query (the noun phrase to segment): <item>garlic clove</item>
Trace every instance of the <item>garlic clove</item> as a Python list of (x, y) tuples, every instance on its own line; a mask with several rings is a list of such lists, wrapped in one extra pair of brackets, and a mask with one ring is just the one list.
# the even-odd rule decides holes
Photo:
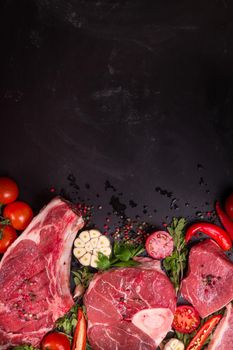
[(77, 247), (84, 247), (85, 245), (85, 244), (80, 238), (76, 238), (74, 242), (74, 246)]
[(90, 237), (91, 238), (96, 238), (100, 236), (101, 235), (100, 231), (92, 229), (89, 231)]
[(90, 240), (90, 236), (89, 231), (85, 230), (87, 231), (82, 231), (79, 235), (80, 240), (81, 240), (85, 243), (89, 241)]
[(96, 238), (92, 238), (91, 241), (90, 240), (93, 249), (97, 247), (98, 241), (100, 239)]
[(88, 252), (92, 252), (93, 249), (91, 241), (88, 241), (85, 245), (86, 251)]
[(97, 244), (97, 248), (107, 247), (110, 246), (110, 242), (108, 238), (107, 237), (102, 235), (99, 239), (98, 243)]
[(95, 268), (97, 267), (98, 256), (94, 255), (92, 255), (91, 260), (91, 261), (90, 265)]
[(85, 253), (86, 255), (86, 249), (81, 247), (79, 248), (74, 248), (73, 252), (75, 256), (77, 259), (81, 258)]
[(91, 258), (92, 256), (89, 252), (87, 253), (80, 258), (79, 261), (83, 266), (89, 266), (91, 262)]
[(100, 252), (107, 256), (110, 256), (111, 252), (111, 248), (109, 247), (104, 247), (100, 248), (94, 249), (95, 254), (98, 255), (98, 252)]

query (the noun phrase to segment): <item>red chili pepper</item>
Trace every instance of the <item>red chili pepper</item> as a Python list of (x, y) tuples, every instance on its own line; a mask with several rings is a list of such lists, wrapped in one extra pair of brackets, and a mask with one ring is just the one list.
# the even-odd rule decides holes
[(187, 350), (201, 350), (206, 340), (209, 336), (215, 327), (219, 322), (222, 317), (222, 315), (215, 315), (205, 322), (205, 323), (200, 329), (195, 336), (191, 341), (186, 349)]
[(217, 200), (216, 205), (216, 211), (219, 218), (222, 224), (233, 241), (233, 223), (229, 217), (227, 215), (221, 208), (219, 203)]
[(82, 310), (78, 308), (77, 325), (74, 334), (73, 342), (72, 346), (72, 350), (85, 350), (86, 348), (86, 321)]
[(185, 240), (187, 242), (195, 235), (200, 232), (201, 232), (207, 235), (216, 241), (216, 242), (223, 250), (227, 251), (231, 249), (232, 247), (232, 242), (230, 238), (226, 232), (221, 228), (211, 223), (201, 222), (193, 224), (189, 227), (186, 233)]

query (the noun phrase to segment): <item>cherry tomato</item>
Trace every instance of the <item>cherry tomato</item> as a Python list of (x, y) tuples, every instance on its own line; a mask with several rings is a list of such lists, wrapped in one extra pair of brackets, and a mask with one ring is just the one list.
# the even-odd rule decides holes
[(17, 235), (15, 229), (8, 225), (0, 225), (0, 253), (3, 254), (7, 249), (14, 241), (17, 237)]
[(146, 243), (146, 250), (149, 256), (150, 256), (155, 259), (163, 259), (172, 254), (174, 248), (174, 244), (173, 239), (169, 233), (165, 231), (156, 231), (153, 233), (147, 238)]
[(11, 203), (6, 206), (3, 211), (3, 215), (4, 217), (9, 219), (11, 224), (13, 228), (20, 231), (25, 229), (33, 218), (33, 212), (31, 208), (27, 203), (21, 201), (18, 201)]
[(232, 219), (233, 219), (233, 192), (232, 194), (228, 196), (225, 202), (225, 209), (228, 216)]
[(68, 338), (65, 334), (57, 332), (53, 332), (46, 334), (42, 340), (41, 345), (41, 350), (70, 350), (70, 342)]
[(11, 179), (7, 177), (0, 177), (0, 203), (6, 205), (4, 204), (8, 204), (16, 200), (19, 194), (19, 190), (17, 184)]
[(195, 309), (191, 306), (185, 305), (180, 305), (182, 306), (178, 306), (175, 312), (172, 327), (177, 331), (181, 333), (191, 333), (195, 330), (196, 330), (200, 323), (200, 319), (199, 315)]

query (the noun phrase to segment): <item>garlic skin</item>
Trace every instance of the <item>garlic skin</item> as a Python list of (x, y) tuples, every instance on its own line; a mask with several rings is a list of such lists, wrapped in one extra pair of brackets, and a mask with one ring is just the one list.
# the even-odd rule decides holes
[(73, 253), (74, 255), (83, 266), (89, 266), (97, 268), (98, 254), (100, 252), (109, 257), (112, 251), (110, 241), (105, 235), (102, 235), (100, 231), (93, 229), (87, 230), (81, 232), (74, 242), (74, 246)]
[(75, 299), (83, 295), (85, 291), (85, 289), (83, 285), (82, 284), (78, 284), (75, 288), (73, 298)]

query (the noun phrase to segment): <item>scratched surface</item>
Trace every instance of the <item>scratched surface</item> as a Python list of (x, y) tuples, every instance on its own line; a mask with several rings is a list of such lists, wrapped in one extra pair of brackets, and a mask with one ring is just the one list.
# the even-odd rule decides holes
[(55, 193), (61, 193), (75, 201), (84, 201), (94, 205), (97, 225), (103, 227), (103, 220), (109, 213), (118, 216), (133, 216), (160, 226), (174, 215), (194, 217), (212, 211), (214, 200), (225, 196), (233, 187), (233, 3), (227, 0), (211, 1), (135, 1), (27, 0), (6, 0), (0, 2), (1, 57), (0, 102), (1, 124), (1, 173), (11, 175), (20, 183), (22, 196), (37, 209)]

